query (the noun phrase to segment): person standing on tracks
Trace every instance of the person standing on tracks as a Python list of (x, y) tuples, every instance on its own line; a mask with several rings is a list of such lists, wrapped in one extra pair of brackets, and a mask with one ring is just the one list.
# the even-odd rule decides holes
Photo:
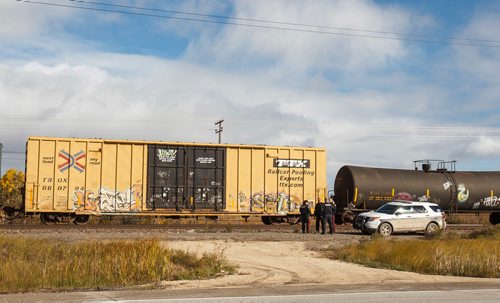
[(328, 223), (329, 227), (329, 233), (333, 235), (333, 220), (334, 210), (331, 201), (327, 201), (324, 205), (323, 209), (322, 220), (322, 234), (325, 234), (326, 227), (326, 223)]
[(334, 234), (336, 231), (336, 226), (335, 219), (337, 211), (337, 207), (335, 201), (335, 196), (332, 196), (330, 199), (331, 205), (332, 203), (333, 211), (332, 222), (333, 230)]
[(302, 232), (305, 233), (309, 233), (310, 227), (310, 216), (311, 212), (309, 208), (308, 201), (306, 200), (304, 200), (302, 205), (300, 206), (300, 210), (302, 226)]
[(316, 221), (316, 233), (319, 233), (320, 231), (320, 224), (322, 224), (323, 225), (322, 229), (324, 230), (324, 224), (322, 219), (324, 207), (324, 203), (322, 203), (320, 199), (319, 197), (315, 206), (314, 214)]

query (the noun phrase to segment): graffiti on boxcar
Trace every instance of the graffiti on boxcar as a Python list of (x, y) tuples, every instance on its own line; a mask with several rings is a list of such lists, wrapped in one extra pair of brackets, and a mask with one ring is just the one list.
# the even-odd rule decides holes
[(500, 205), (500, 198), (497, 197), (497, 196), (493, 196), (491, 197), (487, 197), (481, 200), (482, 204), (486, 207), (499, 207)]
[(481, 206), (488, 208), (496, 208), (500, 207), (500, 197), (494, 196), (489, 196), (481, 199), (480, 202), (478, 202), (474, 203), (473, 208), (475, 209), (480, 207)]
[(197, 205), (200, 204), (207, 204), (210, 206), (214, 206), (214, 208), (217, 202), (219, 204), (217, 205), (222, 205), (223, 198), (222, 195), (222, 190), (213, 189), (206, 187), (208, 188), (196, 188), (194, 195), (194, 198)]
[(268, 194), (267, 196), (262, 192), (258, 192), (252, 194), (249, 201), (250, 205), (250, 211), (257, 212), (263, 212), (265, 209), (266, 202), (268, 199), (272, 201), (273, 197), (272, 199)]
[(110, 190), (102, 186), (99, 191), (100, 207), (101, 211), (107, 211), (111, 212), (118, 211), (131, 211), (140, 209), (140, 201), (142, 201), (142, 186), (139, 184), (135, 184), (135, 185), (127, 189), (123, 192), (118, 191)]
[[(457, 187), (457, 200), (459, 203), (463, 203), (467, 201), (469, 197), (469, 191), (463, 183), (459, 183)], [(443, 184), (443, 188), (446, 190), (450, 189), (453, 184), (452, 182), (448, 181)]]
[(457, 192), (457, 199), (459, 203), (463, 203), (467, 201), (469, 197), (469, 191), (465, 186), (465, 185), (461, 183), (461, 184), (458, 185)]
[(158, 170), (157, 172), (157, 176), (160, 178), (170, 177), (170, 172), (168, 171), (162, 171)]
[(164, 149), (158, 148), (157, 150), (157, 154), (158, 158), (161, 162), (172, 163), (172, 162), (176, 161), (177, 155), (177, 150), (173, 149)]
[(244, 212), (251, 211), (251, 210), (247, 201), (247, 198), (245, 194), (241, 190), (238, 195), (238, 200), (239, 210)]
[(123, 191), (119, 191), (111, 190), (105, 187), (99, 189), (97, 194), (91, 190), (76, 189), (73, 194), (73, 206), (75, 210), (86, 210), (107, 212), (128, 211), (140, 210), (140, 207), (142, 199), (142, 184), (137, 183)]
[(95, 195), (93, 191), (89, 190), (83, 191), (85, 190), (75, 190), (73, 194), (74, 209), (77, 210), (85, 210), (98, 211), (99, 209), (99, 196)]
[(424, 195), (420, 197), (419, 196), (417, 200), (420, 202), (428, 202), (430, 201), (430, 197), (426, 195)]
[(270, 213), (274, 213), (285, 214), (297, 210), (300, 206), (298, 202), (298, 198), (293, 197), (289, 197), (286, 193), (282, 192), (276, 194), (274, 193), (267, 193), (259, 192), (253, 193), (249, 199), (244, 192), (240, 191), (238, 195), (238, 199), (239, 211), (263, 212)]
[(295, 211), (300, 207), (298, 198), (289, 196), (286, 193), (282, 192), (276, 194), (270, 193), (265, 194), (262, 192), (258, 192), (252, 194), (250, 201), (250, 211), (254, 212), (258, 212), (275, 213), (284, 214)]

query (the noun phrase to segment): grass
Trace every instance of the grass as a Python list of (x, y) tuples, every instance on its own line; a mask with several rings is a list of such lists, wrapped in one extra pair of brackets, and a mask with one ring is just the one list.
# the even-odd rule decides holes
[(205, 279), (227, 273), (234, 273), (237, 268), (227, 263), (222, 253), (203, 254), (200, 258), (193, 253), (165, 248), (157, 240), (119, 241), (102, 242), (92, 241), (73, 243), (56, 243), (52, 240), (0, 237), (0, 293), (42, 290), (101, 289), (156, 283), (167, 280), (196, 279)]
[(449, 275), (473, 277), (500, 278), (500, 226), (462, 235), (454, 233), (443, 233), (427, 239), (403, 240), (391, 240), (378, 237), (342, 248), (323, 251), (325, 255), (331, 258), (357, 263), (372, 267), (385, 268), (429, 274)]
[(482, 224), (489, 225), (489, 214), (485, 214), (457, 213), (459, 214), (453, 213), (455, 214), (451, 214), (446, 217), (446, 222), (449, 224)]

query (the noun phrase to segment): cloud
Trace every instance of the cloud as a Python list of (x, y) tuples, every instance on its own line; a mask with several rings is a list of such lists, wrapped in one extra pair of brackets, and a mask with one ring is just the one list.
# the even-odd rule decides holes
[(184, 37), (191, 39), (194, 37), (198, 37), (200, 31), (215, 33), (221, 26), (221, 24), (198, 21), (188, 21), (184, 19), (198, 20), (225, 21), (226, 19), (222, 18), (208, 17), (205, 15), (214, 15), (219, 16), (231, 10), (231, 1), (210, 1), (187, 0), (176, 3), (169, 2), (167, 3), (155, 1), (155, 3), (145, 7), (169, 11), (169, 12), (176, 11), (176, 13), (170, 13), (166, 15), (177, 19), (160, 19), (156, 22), (162, 30)]
[(477, 141), (473, 142), (468, 146), (467, 151), (470, 155), (475, 156), (482, 157), (495, 156), (499, 154), (500, 148), (500, 139), (482, 136), (477, 139)]
[[(138, 139), (212, 142), (216, 138), (213, 132), (213, 121), (224, 116), (228, 124), (224, 136), (226, 142), (282, 144), (314, 142), (310, 135), (315, 131), (315, 123), (300, 115), (283, 111), (281, 104), (265, 97), (258, 102), (251, 102), (256, 95), (247, 93), (263, 85), (240, 78), (234, 78), (184, 63), (147, 57), (110, 54), (93, 54), (87, 59), (78, 58), (74, 61), (87, 61), (86, 65), (69, 62), (55, 65), (33, 62), (18, 66), (0, 66), (0, 82), (2, 86), (0, 100), (3, 106), (15, 101), (3, 114), (11, 120), (4, 120), (4, 126), (16, 128), (16, 135), (4, 134), (11, 139), (33, 135), (81, 136)], [(131, 74), (127, 72), (140, 65), (144, 73)], [(291, 140), (289, 135), (299, 133)]]
[(70, 20), (75, 15), (75, 11), (64, 9), (60, 9), (52, 7), (48, 7), (16, 1), (0, 1), (0, 20), (2, 20), (0, 27), (0, 38), (11, 40), (26, 39), (37, 35), (46, 34), (61, 30), (62, 23)]
[[(479, 107), (486, 108), (497, 96), (496, 74), (487, 64), (497, 67), (499, 61), (495, 52), (483, 56), (482, 50), (447, 48), (438, 54), (427, 54), (425, 47), (400, 41), (360, 38), (254, 29), (217, 25), (205, 27), (196, 23), (154, 22), (168, 27), (168, 34), (189, 39), (189, 47), (179, 58), (168, 59), (151, 56), (102, 51), (102, 41), (87, 40), (65, 30), (72, 13), (65, 12), (55, 17), (45, 10), (39, 20), (30, 20), (20, 30), (33, 39), (20, 40), (14, 44), (0, 43), (0, 105), (5, 109), (0, 116), (0, 135), (7, 150), (23, 150), (26, 137), (34, 135), (177, 141), (216, 142), (214, 121), (224, 117), (223, 142), (256, 144), (322, 146), (329, 150), (329, 178), (345, 163), (392, 167), (410, 167), (415, 159), (458, 157), (466, 163), (475, 157), (496, 158), (491, 150), (496, 148), (494, 113), (489, 113), (483, 127), (468, 118), (473, 105), (467, 103), (466, 93), (472, 94)], [(431, 16), (417, 14), (400, 6), (381, 5), (371, 1), (236, 1), (232, 6), (224, 2), (202, 2), (207, 5), (202, 12), (230, 11), (237, 17), (369, 29), (394, 32), (423, 31), (435, 25)], [(95, 21), (105, 30), (110, 23), (119, 24), (127, 31), (128, 21), (112, 19)], [(181, 2), (181, 10), (194, 11), (200, 1)], [(482, 79), (474, 76), (476, 70), (481, 77), (491, 76), (477, 89), (470, 89)], [(473, 29), (481, 19), (479, 15), (470, 23)], [(80, 25), (90, 21), (78, 14)], [(149, 3), (126, 2), (144, 6)]]
[[(430, 23), (428, 15), (420, 17), (397, 7), (379, 6), (370, 1), (316, 1), (312, 2), (302, 1), (236, 1), (234, 5), (234, 16), (238, 18), (253, 19), (326, 26), (331, 28), (266, 23), (237, 20), (233, 22), (274, 27), (282, 27), (306, 30), (335, 32), (341, 34), (316, 34), (297, 31), (288, 31), (266, 28), (249, 28), (237, 26), (227, 26), (217, 34), (210, 33), (205, 38), (192, 42), (187, 57), (193, 60), (206, 60), (235, 68), (253, 69), (252, 61), (270, 68), (278, 69), (290, 76), (309, 71), (334, 71), (363, 73), (363, 71), (382, 68), (394, 60), (403, 60), (409, 53), (402, 41), (351, 37), (347, 35), (381, 35), (367, 32), (357, 32), (337, 29), (341, 28), (349, 28), (391, 32), (407, 32), (415, 28), (425, 26)], [(423, 22), (414, 22), (421, 18)]]

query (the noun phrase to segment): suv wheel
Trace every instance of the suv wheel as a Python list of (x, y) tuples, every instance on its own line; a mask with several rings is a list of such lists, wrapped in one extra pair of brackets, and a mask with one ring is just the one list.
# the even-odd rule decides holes
[(439, 228), (439, 227), (436, 223), (432, 222), (428, 224), (425, 230), (425, 233), (428, 235), (432, 235), (438, 232)]
[(378, 230), (379, 234), (384, 237), (390, 236), (392, 234), (393, 230), (392, 226), (388, 223), (383, 223), (379, 226)]

